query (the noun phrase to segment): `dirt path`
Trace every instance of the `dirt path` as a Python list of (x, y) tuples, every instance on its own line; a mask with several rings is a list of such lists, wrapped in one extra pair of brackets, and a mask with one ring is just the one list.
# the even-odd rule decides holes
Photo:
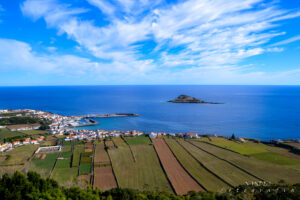
[(176, 193), (181, 195), (186, 194), (190, 191), (203, 191), (204, 189), (192, 178), (180, 164), (176, 159), (171, 151), (163, 139), (152, 139), (153, 144), (165, 171), (169, 180), (170, 180), (172, 186)]

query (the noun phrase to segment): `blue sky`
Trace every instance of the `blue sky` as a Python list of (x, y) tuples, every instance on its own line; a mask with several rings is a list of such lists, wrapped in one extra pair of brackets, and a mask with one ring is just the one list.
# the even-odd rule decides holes
[(0, 0), (0, 85), (4, 86), (13, 85), (95, 85), (106, 84), (111, 85), (118, 84), (241, 84), (300, 85), (300, 1), (290, 0), (275, 0), (271, 1), (257, 0), (106, 0)]

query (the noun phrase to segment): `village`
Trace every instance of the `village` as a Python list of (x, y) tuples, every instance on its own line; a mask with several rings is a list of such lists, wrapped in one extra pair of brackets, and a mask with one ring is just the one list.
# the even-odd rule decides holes
[[(15, 110), (9, 109), (11, 110), (0, 110), (0, 118), (21, 117), (30, 117), (50, 122), (47, 131), (50, 134), (56, 137), (66, 136), (64, 140), (66, 141), (79, 140), (87, 140), (87, 141), (105, 138), (111, 137), (130, 136), (140, 136), (144, 134), (149, 136), (151, 138), (156, 138), (162, 136), (175, 136), (184, 138), (199, 138), (200, 136), (196, 133), (189, 132), (184, 134), (182, 133), (176, 133), (154, 132), (146, 133), (139, 131), (135, 130), (127, 131), (119, 131), (115, 130), (111, 131), (101, 130), (77, 130), (73, 128), (79, 126), (84, 126), (85, 123), (82, 117), (74, 116), (63, 116), (61, 115), (43, 111), (30, 109), (19, 109)], [(25, 138), (22, 140), (17, 139), (11, 142), (6, 142), (0, 145), (0, 152), (8, 151), (15, 147), (23, 145), (34, 144), (39, 144), (39, 142), (43, 141), (45, 137), (41, 135), (39, 138), (33, 139), (29, 137)], [(35, 123), (33, 124), (21, 124), (2, 126), (0, 128), (6, 128), (12, 131), (35, 130), (40, 129), (40, 124)], [(212, 137), (216, 137), (216, 135), (211, 135)]]
[[(125, 136), (136, 136), (147, 135), (151, 138), (157, 138), (163, 136), (175, 137), (190, 139), (194, 138), (207, 137), (222, 137), (215, 134), (209, 134), (201, 135), (195, 132), (179, 133), (153, 132), (148, 133), (135, 130), (126, 131), (112, 130), (112, 131), (96, 129), (94, 130), (84, 130), (86, 129), (77, 130), (76, 127), (81, 127), (89, 124), (86, 116), (65, 116), (48, 112), (38, 110), (28, 109), (9, 109), (5, 110), (1, 109), (0, 112), (0, 118), (21, 117), (29, 117), (40, 120), (45, 121), (49, 123), (47, 130), (46, 128), (47, 133), (52, 135), (56, 137), (63, 137), (65, 141), (79, 140), (84, 140), (88, 141), (106, 138)], [(38, 138), (27, 137), (20, 140), (15, 138), (12, 142), (5, 142), (2, 144), (0, 144), (0, 152), (8, 151), (15, 147), (23, 145), (32, 144), (38, 144), (45, 139), (43, 135)], [(0, 125), (0, 128), (6, 128), (11, 131), (38, 130), (41, 126), (38, 122), (33, 124), (18, 124), (3, 126)], [(235, 138), (235, 140), (243, 143), (246, 142), (246, 139), (239, 137)], [(270, 141), (272, 143), (281, 143), (282, 141), (278, 139)]]
[[(300, 173), (294, 170), (299, 168), (299, 141), (268, 143), (253, 139), (237, 137), (233, 134), (229, 137), (218, 136), (214, 134), (200, 134), (195, 132), (179, 133), (157, 132), (148, 132), (136, 130), (105, 130), (83, 127), (95, 117), (85, 116), (65, 116), (48, 112), (28, 109), (21, 110), (0, 110), (0, 137), (1, 141), (0, 150), (0, 169), (7, 172), (16, 170), (21, 171), (26, 169), (35, 171), (46, 177), (50, 177), (67, 187), (76, 186), (84, 188), (89, 184), (94, 188), (105, 190), (119, 187), (145, 190), (145, 184), (148, 190), (172, 191), (177, 194), (185, 193), (189, 190), (182, 190), (182, 182), (187, 189), (219, 191), (223, 188), (230, 188), (250, 180), (257, 181), (261, 180), (274, 181), (283, 180), (289, 183), (299, 182), (300, 178)], [(284, 159), (293, 164), (283, 165), (278, 159)], [(127, 183), (130, 178), (138, 180), (139, 184)], [(272, 165), (271, 170), (265, 171), (266, 167)], [(231, 174), (236, 174), (235, 179)], [(206, 179), (201, 178), (203, 175)]]

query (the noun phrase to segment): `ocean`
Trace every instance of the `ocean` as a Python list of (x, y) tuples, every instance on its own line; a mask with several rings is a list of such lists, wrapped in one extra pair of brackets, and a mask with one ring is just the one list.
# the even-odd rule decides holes
[[(48, 86), (26, 87), (0, 87), (0, 109), (13, 108), (11, 109), (27, 108), (47, 111), (64, 115), (102, 114), (107, 113), (138, 113), (140, 117), (109, 118), (102, 118), (96, 119), (100, 124), (96, 126), (83, 127), (87, 129), (124, 130), (136, 130), (148, 132), (155, 131), (160, 131), (177, 133), (184, 132), (197, 132), (203, 134), (215, 134), (225, 136), (230, 136), (234, 133), (237, 137), (254, 138), (265, 140), (274, 139), (300, 139), (300, 86), (200, 86), (196, 85), (188, 86), (164, 86)], [(206, 101), (225, 103), (223, 104), (182, 104), (168, 103), (167, 101), (175, 98), (183, 93)]]

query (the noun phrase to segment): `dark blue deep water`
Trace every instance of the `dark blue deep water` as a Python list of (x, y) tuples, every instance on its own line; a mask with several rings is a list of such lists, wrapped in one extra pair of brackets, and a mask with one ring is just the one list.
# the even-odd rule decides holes
[[(156, 131), (179, 132), (193, 131), (200, 133), (214, 133), (218, 135), (230, 136), (233, 132), (237, 136), (243, 137), (256, 138), (266, 140), (274, 138), (288, 139), (286, 138), (300, 139), (300, 86), (59, 86), (55, 87), (0, 87), (0, 108), (27, 108), (43, 110), (65, 115), (97, 114), (106, 113), (139, 113), (140, 117), (96, 119), (101, 123), (96, 127), (88, 127), (89, 129), (94, 128), (98, 128), (110, 130), (130, 130), (134, 129), (142, 131)], [(208, 101), (221, 102), (225, 104), (179, 104), (167, 103), (167, 100), (175, 98), (181, 94), (187, 94)]]

